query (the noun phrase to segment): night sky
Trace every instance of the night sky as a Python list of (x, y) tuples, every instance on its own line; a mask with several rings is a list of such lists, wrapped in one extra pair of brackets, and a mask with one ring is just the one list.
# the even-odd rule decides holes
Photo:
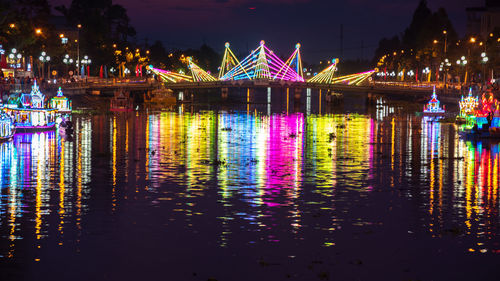
[[(249, 50), (254, 49), (263, 38), (270, 49), (274, 49), (279, 55), (287, 55), (291, 53), (296, 42), (301, 42), (303, 59), (309, 61), (332, 58), (340, 56), (340, 24), (344, 25), (344, 58), (360, 58), (371, 59), (379, 40), (383, 37), (393, 36), (401, 32), (409, 25), (413, 13), (420, 0), (346, 0), (342, 1), (328, 0), (271, 0), (263, 1), (241, 0), (114, 0), (113, 3), (123, 5), (128, 11), (132, 25), (137, 29), (137, 43), (143, 43), (146, 37), (150, 44), (157, 40), (161, 40), (167, 49), (186, 48), (190, 47), (197, 48), (205, 42), (217, 51), (222, 52), (226, 41), (230, 42), (232, 50), (237, 54), (247, 54)], [(454, 26), (460, 35), (464, 35), (466, 18), (465, 7), (485, 5), (483, 0), (430, 0), (428, 4), (432, 11), (445, 7)], [(72, 0), (49, 0), (52, 6), (63, 4), (68, 5)]]

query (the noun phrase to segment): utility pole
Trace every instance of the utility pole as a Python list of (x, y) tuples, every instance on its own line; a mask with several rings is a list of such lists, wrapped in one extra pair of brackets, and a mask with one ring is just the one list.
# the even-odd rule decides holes
[(340, 57), (343, 58), (343, 24), (340, 24)]
[[(443, 30), (443, 34), (445, 35), (444, 48), (444, 60), (447, 64), (446, 59), (447, 61), (447, 31), (445, 30)], [(444, 92), (448, 91), (447, 90), (448, 67), (449, 66), (445, 65), (445, 69), (444, 86)]]
[(80, 42), (79, 35), (80, 37), (80, 30), (82, 26), (83, 25), (79, 24), (77, 26), (78, 30), (77, 39), (77, 63), (76, 61), (77, 69), (77, 76), (81, 75), (80, 74), (80, 56), (79, 58), (80, 53), (79, 50), (80, 50), (79, 46)]
[(362, 39), (361, 41), (361, 59), (363, 62), (364, 58), (364, 43)]

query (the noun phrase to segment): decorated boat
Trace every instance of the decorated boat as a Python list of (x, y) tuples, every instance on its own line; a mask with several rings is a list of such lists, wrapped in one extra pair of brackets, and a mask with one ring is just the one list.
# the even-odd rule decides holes
[(144, 104), (151, 108), (163, 108), (163, 107), (176, 104), (177, 100), (172, 90), (171, 89), (163, 88), (159, 88), (145, 94), (144, 97)]
[(63, 94), (61, 87), (59, 87), (57, 94), (57, 95), (50, 100), (50, 107), (56, 109), (58, 113), (71, 113), (72, 109), (72, 105), (71, 100), (70, 100), (65, 96)]
[(469, 138), (500, 138), (500, 104), (498, 100), (494, 98), (492, 93), (483, 93), (481, 100), (474, 108), (473, 113), (465, 116), (467, 122), (462, 127), (461, 134), (462, 134)]
[(112, 111), (121, 112), (119, 111), (124, 112), (133, 111), (133, 102), (128, 92), (125, 92), (121, 90), (117, 90), (119, 91), (115, 91), (114, 96), (111, 100), (110, 106), (110, 110)]
[(457, 117), (457, 122), (459, 123), (463, 123), (467, 122), (467, 118), (468, 118), (474, 115), (476, 109), (479, 105), (479, 100), (477, 96), (473, 96), (472, 93), (472, 88), (469, 88), (469, 92), (467, 97), (462, 96), (460, 101), (459, 102), (460, 112), (458, 116)]
[(10, 140), (15, 133), (15, 126), (13, 121), (11, 117), (6, 113), (2, 110), (0, 112), (0, 142), (7, 141), (5, 140)]
[(425, 105), (424, 104), (423, 115), (426, 116), (442, 116), (445, 114), (445, 110), (444, 106), (440, 108), (440, 101), (437, 99), (436, 88), (434, 85), (433, 92), (433, 93), (430, 101)]
[(9, 102), (9, 106), (4, 109), (7, 114), (13, 118), (15, 126), (18, 131), (34, 131), (39, 130), (52, 129), (55, 127), (56, 111), (55, 109), (45, 108), (45, 97), (41, 92), (35, 80), (35, 82), (30, 93), (30, 94), (23, 93), (16, 102)]

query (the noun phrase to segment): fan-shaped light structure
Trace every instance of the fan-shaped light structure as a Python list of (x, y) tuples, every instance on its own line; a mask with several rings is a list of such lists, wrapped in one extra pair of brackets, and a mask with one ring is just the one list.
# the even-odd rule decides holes
[(169, 82), (173, 83), (182, 82), (193, 82), (193, 78), (192, 77), (187, 75), (165, 70), (154, 68), (153, 66), (149, 66), (149, 70), (160, 77), (163, 81), (168, 83)]
[(188, 57), (188, 65), (191, 72), (193, 81), (198, 82), (202, 82), (217, 81), (217, 79), (212, 76), (204, 70), (194, 63), (192, 57)]
[[(262, 79), (269, 80), (303, 81), (303, 78), (294, 70), (289, 66), (293, 58), (297, 56), (297, 48), (288, 63), (284, 62), (275, 55), (274, 52), (266, 47), (264, 39), (260, 43), (259, 47), (252, 51), (249, 56), (248, 56), (228, 71), (223, 74), (219, 79), (223, 81), (228, 80), (240, 80), (244, 79), (253, 80), (258, 80)], [(300, 60), (300, 55), (298, 55), (298, 56)], [(301, 62), (299, 64), (301, 67)]]
[(332, 58), (331, 64), (325, 69), (319, 73), (308, 80), (307, 82), (317, 83), (332, 84), (332, 81), (334, 77), (334, 74), (337, 69), (337, 65), (339, 61), (339, 59), (338, 58), (334, 58), (333, 60)]

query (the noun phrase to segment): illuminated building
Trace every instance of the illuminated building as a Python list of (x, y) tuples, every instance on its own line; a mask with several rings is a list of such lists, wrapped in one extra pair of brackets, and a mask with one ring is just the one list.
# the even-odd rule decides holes
[(10, 116), (7, 115), (4, 111), (0, 111), (0, 141), (7, 140), (11, 138), (14, 135), (15, 131), (15, 127), (13, 121)]
[(52, 98), (50, 101), (50, 106), (55, 109), (60, 113), (70, 113), (72, 109), (72, 105), (70, 100), (66, 97), (63, 94), (63, 93), (60, 86), (57, 93), (57, 96)]
[(478, 106), (479, 104), (478, 97), (473, 97), (472, 94), (472, 87), (471, 89), (470, 87), (469, 92), (467, 97), (462, 96), (460, 102), (459, 100), (460, 112), (460, 116), (465, 118), (465, 117), (469, 115), (473, 115), (475, 110)]
[(46, 109), (44, 102), (45, 96), (41, 93), (37, 84), (35, 81), (30, 94), (22, 94), (17, 102), (9, 101), (9, 106), (5, 110), (9, 115), (13, 117), (17, 130), (26, 131), (50, 129), (55, 127), (55, 117), (56, 109)]
[(428, 104), (424, 106), (424, 111), (423, 109), (424, 115), (441, 115), (445, 113), (444, 106), (442, 109), (440, 106), (440, 102), (437, 98), (435, 85), (434, 87), (432, 97)]

